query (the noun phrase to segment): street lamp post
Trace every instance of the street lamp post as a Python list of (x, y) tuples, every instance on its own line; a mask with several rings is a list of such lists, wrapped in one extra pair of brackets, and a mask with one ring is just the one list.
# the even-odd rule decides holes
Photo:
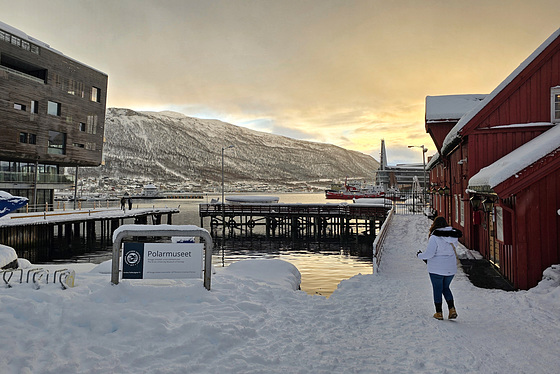
[(426, 177), (426, 166), (425, 155), (428, 150), (424, 145), (418, 146), (413, 146), (409, 145), (408, 148), (414, 148), (414, 147), (423, 149), (422, 150), (423, 160), (423, 201), (425, 205), (426, 203)]
[(222, 252), (225, 241), (225, 209), (224, 202), (225, 204), (224, 195), (224, 151), (227, 149), (233, 148), (235, 146), (233, 145), (229, 145), (229, 146), (221, 148), (221, 192), (222, 198), (221, 202), (222, 220)]

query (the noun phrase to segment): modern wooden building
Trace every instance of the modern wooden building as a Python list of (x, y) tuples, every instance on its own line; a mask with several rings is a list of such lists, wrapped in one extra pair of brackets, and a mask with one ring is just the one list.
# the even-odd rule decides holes
[(2, 131), (0, 138), (0, 189), (15, 195), (28, 197), (32, 204), (52, 203), (54, 189), (74, 185), (73, 176), (62, 174), (62, 167), (97, 166), (102, 163), (102, 153), (108, 76), (103, 73), (71, 58), (19, 30), (0, 22), (0, 127)]
[(527, 289), (536, 285), (547, 267), (560, 263), (560, 126), (560, 29), (552, 35), (492, 92), (470, 111), (462, 116), (447, 132), (426, 119), (426, 128), (440, 152), (429, 164), (435, 210), (464, 232), (463, 242), (467, 247), (478, 251), (486, 258), (517, 288)]

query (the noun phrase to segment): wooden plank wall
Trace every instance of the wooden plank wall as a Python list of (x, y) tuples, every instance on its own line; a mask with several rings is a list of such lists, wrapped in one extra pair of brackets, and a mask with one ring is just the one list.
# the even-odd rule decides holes
[[(0, 158), (7, 160), (35, 161), (39, 159), (41, 163), (49, 163), (68, 166), (74, 165), (89, 166), (96, 166), (101, 163), (102, 153), (107, 85), (108, 78), (105, 74), (46, 48), (40, 46), (40, 54), (35, 54), (0, 39), (0, 55), (48, 70), (47, 82), (43, 82), (28, 78), (23, 74), (14, 73), (0, 68), (0, 124), (3, 131), (0, 141)], [(57, 131), (67, 134), (66, 147), (66, 154), (62, 155), (48, 153), (49, 130)], [(71, 94), (60, 84), (61, 80), (83, 82), (84, 96)], [(98, 126), (95, 135), (79, 130), (79, 122), (87, 123), (87, 116), (97, 116)], [(62, 104), (60, 116), (47, 115), (47, 100)], [(20, 143), (19, 138), (20, 132), (36, 134), (36, 144)], [(99, 87), (101, 96), (99, 102), (91, 101), (91, 87)], [(95, 144), (95, 151), (73, 146), (74, 143), (83, 144)], [(31, 100), (38, 101), (38, 114), (31, 113)], [(14, 102), (27, 106), (25, 111), (14, 109)]]

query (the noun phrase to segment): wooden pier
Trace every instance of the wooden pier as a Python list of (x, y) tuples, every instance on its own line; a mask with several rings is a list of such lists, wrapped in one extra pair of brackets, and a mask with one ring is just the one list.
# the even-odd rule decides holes
[(204, 224), (204, 218), (210, 218), (210, 230), (213, 236), (223, 235), (228, 237), (249, 236), (256, 234), (264, 235), (268, 238), (283, 237), (295, 239), (302, 238), (312, 238), (318, 240), (333, 238), (347, 239), (360, 236), (365, 236), (373, 240), (388, 214), (390, 207), (377, 206), (361, 204), (344, 204), (241, 204), (237, 205), (229, 204), (199, 204), (199, 212), (202, 228)]
[[(125, 223), (144, 224), (172, 224), (172, 215), (180, 211), (175, 208), (142, 208), (129, 210), (109, 209), (100, 209), (65, 211), (55, 211), (21, 214), (12, 214), (0, 219), (0, 243), (14, 248), (20, 258), (24, 258), (36, 263), (50, 261), (57, 258), (82, 254), (87, 250), (102, 249), (112, 244), (112, 233), (121, 225)], [(166, 216), (166, 222), (162, 222)]]

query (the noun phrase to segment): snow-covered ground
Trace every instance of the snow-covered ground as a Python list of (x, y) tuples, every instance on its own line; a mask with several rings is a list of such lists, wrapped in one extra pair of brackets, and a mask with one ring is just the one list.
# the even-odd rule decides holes
[(76, 287), (65, 290), (47, 283), (37, 291), (28, 284), (16, 284), (11, 288), (0, 288), (0, 372), (5, 373), (460, 373), (553, 373), (560, 369), (560, 270), (548, 269), (546, 279), (530, 291), (510, 292), (475, 288), (463, 273), (458, 274), (452, 284), (459, 316), (455, 321), (432, 319), (433, 308), (430, 284), (425, 264), (414, 255), (426, 246), (429, 221), (423, 216), (402, 216), (396, 215), (391, 226), (379, 274), (357, 276), (342, 282), (329, 299), (295, 290), (299, 274), (292, 265), (280, 260), (246, 260), (221, 269), (212, 278), (212, 291), (205, 291), (200, 280), (166, 280), (123, 281), (117, 286), (110, 285), (109, 264), (93, 265), (71, 265), (76, 271)]

